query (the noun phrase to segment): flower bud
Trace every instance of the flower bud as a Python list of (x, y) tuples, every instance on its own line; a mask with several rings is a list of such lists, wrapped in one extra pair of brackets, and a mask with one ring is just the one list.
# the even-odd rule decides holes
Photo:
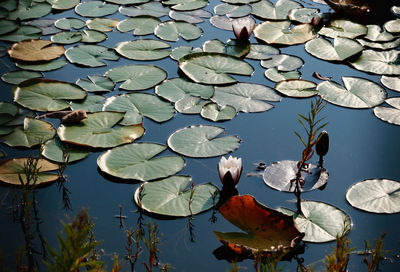
[(231, 187), (235, 187), (237, 184), (240, 178), (242, 171), (243, 167), (242, 166), (242, 162), (241, 158), (237, 158), (235, 157), (229, 156), (229, 158), (222, 157), (219, 163), (218, 167), (220, 179), (223, 185), (224, 186)]
[(322, 131), (318, 137), (319, 139), (317, 143), (316, 144), (316, 153), (320, 156), (324, 156), (328, 153), (329, 147), (329, 137), (327, 132), (326, 131)]

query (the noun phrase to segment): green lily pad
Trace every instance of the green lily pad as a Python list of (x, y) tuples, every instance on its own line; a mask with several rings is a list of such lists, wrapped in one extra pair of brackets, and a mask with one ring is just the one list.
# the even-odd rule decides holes
[(14, 104), (6, 102), (0, 102), (0, 125), (2, 125), (14, 119), (17, 115), (19, 111), (19, 107)]
[(88, 78), (90, 80), (87, 80), (79, 78), (76, 82), (76, 84), (88, 92), (107, 92), (112, 91), (115, 85), (115, 84), (112, 80), (107, 77), (94, 75), (89, 75)]
[(301, 75), (301, 73), (297, 71), (281, 72), (276, 68), (269, 68), (264, 72), (265, 77), (274, 82), (285, 81), (283, 80), (292, 79), (299, 79)]
[(195, 25), (190, 23), (177, 21), (167, 21), (159, 24), (154, 30), (154, 34), (159, 38), (163, 40), (170, 41), (177, 41), (181, 37), (187, 41), (198, 39), (202, 34), (202, 29)]
[(37, 19), (33, 20), (26, 22), (26, 25), (29, 25), (37, 27), (41, 29), (42, 33), (42, 35), (51, 35), (60, 32), (60, 30), (54, 26), (54, 24), (56, 20), (54, 19)]
[(200, 9), (204, 7), (208, 4), (208, 0), (164, 0), (161, 2), (165, 5), (171, 6), (171, 9), (175, 10), (184, 11), (188, 11), (193, 10)]
[(209, 20), (212, 25), (220, 29), (226, 30), (228, 31), (232, 31), (233, 27), (232, 24), (233, 20), (224, 16), (218, 16), (218, 15), (211, 17), (210, 20)]
[(125, 118), (119, 123), (123, 125), (128, 125), (141, 123), (141, 115), (145, 116), (157, 122), (164, 122), (170, 119), (174, 116), (175, 112), (174, 107), (168, 102), (166, 102), (151, 94), (137, 93), (133, 93), (129, 94), (124, 94), (119, 96), (115, 96), (108, 98), (104, 106), (103, 110), (121, 112), (125, 112)]
[(56, 27), (62, 30), (80, 29), (84, 27), (85, 26), (85, 22), (77, 18), (69, 17), (67, 18), (61, 18), (57, 20), (54, 24)]
[(203, 52), (207, 52), (222, 53), (233, 56), (237, 57), (241, 57), (245, 55), (249, 52), (250, 49), (250, 45), (237, 40), (228, 40), (226, 44), (217, 39), (213, 39), (215, 40), (206, 41), (203, 45)]
[(275, 5), (270, 2), (266, 0), (262, 0), (255, 3), (251, 4), (252, 10), (252, 14), (256, 16), (264, 19), (273, 20), (286, 20), (288, 15), (289, 11), (293, 9), (304, 8), (301, 4), (291, 0), (278, 0)]
[(254, 70), (252, 66), (240, 59), (229, 55), (218, 53), (194, 53), (185, 56), (179, 59), (179, 68), (190, 78), (197, 83), (214, 84), (224, 84), (237, 82), (237, 80), (229, 75), (227, 74), (251, 75)]
[(152, 143), (133, 143), (111, 149), (101, 154), (98, 158), (97, 163), (100, 169), (110, 175), (124, 179), (131, 179), (143, 181), (148, 181), (167, 177), (175, 174), (184, 168), (185, 162), (183, 158), (179, 156), (172, 156), (154, 157), (168, 148), (163, 145)]
[(66, 10), (74, 8), (74, 7), (80, 3), (80, 0), (45, 0), (52, 5), (52, 9), (59, 10)]
[(292, 56), (290, 55), (280, 54), (278, 55), (272, 55), (269, 59), (263, 60), (260, 63), (262, 67), (267, 68), (277, 68), (278, 71), (292, 71), (297, 69), (301, 67), (304, 63), (302, 59), (298, 57)]
[[(210, 183), (202, 184), (194, 186), (193, 189), (187, 188), (190, 184), (191, 178), (187, 176), (174, 176), (158, 181), (144, 183), (135, 191), (134, 198), (137, 205), (147, 212), (169, 216), (182, 217), (197, 214), (212, 208), (216, 205), (219, 199), (218, 188)], [(218, 195), (213, 199), (214, 194)]]
[(339, 84), (335, 82), (329, 81), (325, 81), (319, 84), (317, 87), (319, 94), (323, 99), (333, 104), (345, 107), (356, 108), (371, 108), (376, 106), (384, 102), (386, 98), (387, 94), (385, 90), (377, 84), (369, 80), (361, 78), (349, 77), (342, 77), (344, 87)]
[(400, 75), (400, 64), (398, 60), (400, 53), (400, 51), (396, 50), (392, 50), (386, 51), (381, 52), (373, 50), (363, 50), (361, 56), (355, 61), (349, 63), (358, 70), (372, 73), (376, 74), (387, 75)]
[(119, 12), (125, 16), (134, 17), (142, 15), (147, 15), (157, 17), (161, 17), (169, 14), (170, 9), (169, 8), (164, 6), (159, 2), (155, 2), (151, 2), (142, 4), (137, 6), (131, 7), (120, 7)]
[(63, 31), (51, 36), (51, 40), (53, 43), (64, 44), (71, 44), (79, 42), (82, 40), (82, 35), (80, 32), (68, 31)]
[(254, 2), (258, 2), (260, 0), (222, 0), (222, 2), (234, 4), (249, 4)]
[(328, 25), (323, 27), (319, 30), (318, 34), (326, 36), (331, 38), (340, 37), (348, 38), (353, 39), (362, 36), (366, 35), (368, 31), (368, 29), (366, 26), (356, 23), (349, 21), (351, 20), (341, 19), (338, 19), (331, 21)]
[(321, 37), (320, 37), (307, 42), (305, 46), (305, 50), (312, 55), (316, 57), (324, 60), (333, 61), (342, 61), (362, 51), (364, 47), (357, 42), (351, 39), (338, 37), (334, 39), (333, 44), (329, 41)]
[(53, 80), (45, 79), (31, 79), (23, 82), (13, 88), (14, 101), (23, 106), (30, 109), (40, 111), (57, 111), (69, 108), (69, 104), (65, 100), (85, 99), (87, 93), (75, 84)]
[(392, 33), (399, 33), (400, 31), (400, 19), (394, 19), (396, 20), (391, 20), (385, 23), (384, 26), (385, 30)]
[(47, 71), (51, 71), (62, 68), (64, 66), (68, 63), (64, 60), (56, 59), (58, 60), (53, 60), (51, 61), (38, 64), (24, 63), (16, 63), (16, 65), (17, 67), (25, 70), (36, 71), (40, 71), (44, 72)]
[(303, 24), (292, 26), (290, 21), (281, 21), (275, 22), (271, 21), (267, 21), (256, 26), (253, 32), (255, 37), (269, 44), (274, 44), (291, 45), (304, 43), (314, 38), (316, 35), (311, 24)]
[[(3, 160), (0, 165), (0, 180), (6, 183), (13, 185), (21, 185), (20, 177), (25, 185), (26, 183), (26, 175), (24, 169), (28, 161), (28, 158), (15, 158), (7, 160)], [(52, 163), (44, 159), (37, 159), (37, 167), (38, 171), (36, 184), (38, 185), (48, 183), (57, 180), (59, 177), (58, 173), (50, 172), (51, 171), (58, 170), (59, 168), (58, 164)]]
[(117, 28), (120, 32), (126, 32), (134, 30), (133, 31), (133, 35), (146, 35), (153, 34), (155, 28), (160, 22), (161, 24), (161, 20), (156, 17), (145, 15), (141, 15), (143, 16), (138, 16), (131, 18), (126, 19), (118, 23)]
[(136, 139), (142, 136), (144, 132), (144, 127), (140, 124), (129, 126), (116, 126), (122, 119), (124, 115), (123, 113), (111, 112), (97, 112), (95, 113), (88, 113), (88, 118), (84, 120), (78, 125), (62, 125), (58, 128), (57, 133), (59, 137), (62, 141), (78, 145), (99, 148), (107, 148), (133, 142)]
[(10, 84), (14, 84), (16, 85), (26, 80), (35, 78), (39, 78), (43, 77), (43, 74), (39, 72), (19, 70), (20, 71), (13, 71), (3, 74), (1, 78), (4, 82), (6, 82)]
[(391, 98), (387, 99), (384, 101), (392, 107), (376, 107), (374, 108), (374, 112), (375, 116), (384, 121), (395, 125), (400, 125), (400, 98), (396, 97)]
[(118, 60), (119, 56), (115, 52), (114, 50), (106, 47), (95, 45), (81, 45), (69, 48), (65, 53), (66, 58), (72, 63), (90, 67), (96, 67), (105, 66), (108, 64), (103, 60)]
[(119, 6), (118, 5), (110, 4), (105, 3), (101, 1), (91, 1), (87, 2), (83, 2), (79, 4), (75, 7), (75, 12), (79, 15), (85, 17), (101, 17), (113, 14), (114, 13), (118, 10)]
[(96, 18), (86, 21), (86, 25), (89, 29), (104, 32), (109, 32), (111, 31), (118, 25), (119, 21), (114, 19), (108, 18)]
[(102, 32), (95, 30), (83, 30), (83, 32), (81, 32), (82, 37), (81, 42), (84, 43), (98, 43), (103, 41), (107, 39), (107, 35)]
[(149, 2), (151, 0), (106, 0), (106, 2), (113, 3), (113, 4), (126, 5), (135, 5)]
[(229, 105), (226, 105), (219, 108), (218, 104), (214, 103), (207, 103), (207, 104), (203, 106), (200, 113), (203, 118), (211, 120), (215, 122), (220, 121), (230, 120), (234, 118), (235, 117), (237, 113), (235, 108)]
[(50, 13), (52, 9), (51, 5), (46, 2), (41, 2), (41, 3), (33, 1), (18, 1), (18, 5), (16, 9), (12, 11), (10, 11), (7, 17), (7, 19), (14, 20), (23, 20), (34, 19), (42, 17)]
[(200, 114), (202, 110), (203, 106), (210, 102), (206, 101), (202, 101), (200, 97), (192, 96), (188, 94), (182, 97), (182, 98), (175, 102), (175, 109), (179, 112), (183, 114)]
[(126, 41), (116, 44), (115, 49), (119, 54), (129, 59), (138, 60), (154, 60), (161, 59), (166, 57), (170, 54), (170, 50), (165, 50), (170, 48), (169, 44), (161, 41), (149, 39), (139, 39), (141, 40)]
[(357, 43), (358, 42), (365, 48), (369, 48), (383, 50), (387, 50), (397, 48), (400, 44), (400, 38), (398, 38), (394, 40), (389, 42), (372, 42), (362, 39), (357, 39)]
[(176, 21), (183, 21), (194, 24), (201, 23), (204, 21), (204, 18), (209, 18), (213, 15), (211, 13), (207, 11), (202, 9), (197, 9), (199, 10), (187, 11), (181, 11), (171, 10), (168, 14), (170, 18), (175, 20)]
[(2, 35), (13, 31), (17, 29), (18, 27), (18, 23), (16, 21), (6, 20), (0, 20), (0, 35)]
[(103, 105), (105, 101), (105, 97), (104, 97), (100, 95), (88, 95), (84, 100), (78, 103), (79, 102), (72, 102), (71, 101), (70, 106), (72, 110), (76, 110), (80, 109), (85, 111), (88, 112), (94, 112), (101, 111), (103, 107)]
[(275, 89), (279, 92), (287, 96), (292, 97), (301, 98), (305, 98), (313, 96), (317, 94), (319, 92), (316, 90), (317, 84), (315, 83), (310, 81), (299, 79), (290, 79), (286, 80), (280, 81), (275, 84)]
[(386, 76), (382, 76), (381, 79), (381, 83), (386, 87), (392, 90), (400, 92), (400, 77), (394, 77)]
[[(90, 151), (70, 145), (66, 145), (61, 142), (57, 137), (48, 141), (43, 145), (43, 149), (41, 153), (44, 157), (52, 161), (63, 163), (68, 162), (68, 163), (84, 159), (90, 154)], [(68, 156), (67, 161), (64, 161), (64, 152)]]
[(169, 147), (174, 151), (180, 154), (190, 157), (214, 157), (223, 155), (233, 151), (240, 146), (240, 139), (235, 136), (226, 136), (215, 138), (219, 135), (224, 132), (223, 128), (212, 126), (190, 126), (176, 131), (169, 137), (167, 142)]
[(26, 147), (30, 148), (37, 145), (42, 143), (54, 137), (55, 135), (55, 129), (50, 123), (32, 118), (26, 117), (24, 120), (24, 124), (22, 128), (17, 126), (11, 133), (1, 138), (4, 139), (4, 143), (10, 146), (15, 147), (15, 146), (22, 147)]
[(351, 186), (346, 193), (346, 200), (354, 207), (361, 210), (374, 213), (384, 213), (388, 214), (400, 212), (400, 195), (399, 190), (400, 186), (400, 182), (392, 180), (386, 179), (369, 179), (357, 183)]
[(41, 35), (41, 29), (37, 27), (27, 25), (24, 25), (20, 26), (14, 31), (6, 34), (0, 35), (0, 41), (14, 42), (18, 42), (29, 39), (39, 39)]
[(182, 57), (192, 53), (198, 53), (203, 52), (201, 48), (194, 48), (191, 46), (181, 46), (174, 48), (170, 54), (170, 58), (177, 61)]
[[(295, 221), (300, 231), (306, 233), (302, 241), (317, 243), (327, 242), (336, 240), (337, 236), (343, 233), (345, 226), (345, 222), (350, 222), (350, 217), (343, 211), (338, 208), (322, 202), (310, 201), (301, 201), (301, 208), (304, 215), (297, 215)], [(288, 209), (282, 208), (278, 208), (279, 211), (289, 215), (294, 215), (294, 212)]]
[(235, 5), (227, 3), (221, 3), (223, 4), (216, 5), (214, 8), (214, 13), (217, 15), (225, 15), (229, 17), (230, 18), (234, 18), (243, 17), (249, 15), (252, 11), (252, 7), (249, 5)]
[(275, 55), (280, 54), (280, 50), (274, 47), (269, 45), (257, 44), (250, 44), (250, 49), (247, 55), (246, 54), (246, 58), (260, 60), (265, 60), (271, 58), (271, 56)]
[(197, 84), (181, 78), (174, 78), (172, 79), (168, 79), (164, 81), (161, 85), (156, 86), (155, 90), (156, 94), (172, 102), (176, 102), (182, 98), (187, 94), (194, 96), (198, 96), (204, 99), (209, 99), (214, 93), (214, 89), (212, 86), (206, 85)]
[(292, 21), (294, 21), (300, 23), (312, 23), (313, 19), (321, 16), (321, 14), (318, 9), (312, 8), (297, 8), (289, 11), (288, 16), (288, 18)]
[(128, 65), (124, 66), (120, 66), (109, 70), (104, 74), (116, 83), (120, 82), (124, 82), (120, 87), (120, 89), (128, 90), (132, 91), (137, 90), (143, 90), (151, 88), (163, 81), (167, 77), (167, 73), (162, 69), (156, 66), (150, 65)]
[(384, 30), (378, 25), (366, 25), (366, 26), (368, 29), (367, 35), (363, 37), (363, 38), (373, 42), (386, 42), (393, 41), (395, 38), (395, 36), (388, 32)]
[(229, 105), (234, 107), (237, 111), (248, 112), (259, 112), (266, 111), (274, 107), (272, 105), (264, 101), (271, 101), (278, 102), (281, 100), (281, 96), (277, 94), (274, 90), (266, 86), (257, 84), (245, 83), (236, 83), (236, 84), (224, 87), (215, 87), (215, 91), (213, 96), (211, 100), (221, 106)]

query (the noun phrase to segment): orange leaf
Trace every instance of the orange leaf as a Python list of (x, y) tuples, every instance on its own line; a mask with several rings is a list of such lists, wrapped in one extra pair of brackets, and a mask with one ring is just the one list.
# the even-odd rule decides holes
[(25, 61), (49, 61), (58, 58), (64, 54), (65, 50), (64, 46), (50, 46), (52, 42), (47, 40), (32, 39), (30, 40), (26, 40), (13, 44), (7, 51), (10, 57), (14, 59)]

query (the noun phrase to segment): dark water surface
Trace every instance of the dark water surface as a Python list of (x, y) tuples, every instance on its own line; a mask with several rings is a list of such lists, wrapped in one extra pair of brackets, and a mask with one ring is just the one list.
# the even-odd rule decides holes
[[(400, 128), (383, 122), (374, 116), (372, 109), (356, 110), (328, 104), (321, 114), (329, 123), (326, 129), (329, 133), (331, 144), (324, 165), (329, 172), (329, 182), (324, 191), (319, 190), (303, 194), (304, 199), (326, 202), (346, 211), (352, 219), (354, 226), (349, 236), (353, 246), (362, 249), (366, 239), (371, 241), (386, 231), (385, 248), (393, 250), (387, 255), (393, 259), (384, 263), (383, 271), (398, 271), (400, 264), (395, 255), (400, 253), (399, 214), (382, 215), (363, 212), (352, 207), (345, 201), (345, 192), (352, 184), (366, 179), (381, 178), (400, 180)], [(39, 190), (37, 196), (41, 221), (41, 231), (52, 246), (56, 247), (56, 234), (61, 228), (60, 220), (65, 220), (66, 213), (72, 217), (83, 207), (87, 207), (94, 220), (96, 237), (104, 242), (98, 247), (104, 250), (103, 260), (111, 267), (113, 253), (118, 253), (121, 260), (125, 253), (126, 236), (114, 215), (119, 214), (119, 205), (123, 205), (123, 214), (127, 215), (125, 227), (135, 227), (138, 216), (132, 195), (139, 184), (129, 184), (113, 181), (99, 173), (96, 162), (100, 150), (82, 161), (69, 165), (65, 172), (69, 180), (67, 187), (71, 192), (72, 213), (62, 210), (62, 197), (55, 184)], [(308, 113), (311, 99), (283, 98), (272, 110), (261, 113), (240, 113), (231, 121), (215, 124), (226, 128), (226, 134), (239, 136), (243, 143), (231, 154), (243, 159), (243, 174), (238, 186), (239, 194), (251, 194), (259, 201), (272, 208), (280, 206), (294, 209), (294, 195), (276, 191), (266, 186), (261, 178), (246, 177), (246, 173), (255, 171), (254, 163), (262, 161), (268, 164), (281, 160), (300, 160), (302, 146), (293, 132), (302, 130), (297, 120), (297, 113)], [(169, 262), (176, 271), (225, 271), (231, 268), (230, 263), (214, 258), (213, 251), (221, 245), (212, 231), (238, 231), (218, 213), (216, 224), (209, 221), (212, 211), (194, 216), (195, 243), (190, 242), (186, 219), (164, 220), (145, 216), (145, 222), (150, 221), (158, 224), (163, 234), (160, 257), (161, 262)], [(304, 51), (304, 45), (281, 48), (281, 52), (301, 57), (305, 63), (301, 70), (302, 78), (315, 81), (311, 76), (314, 70), (341, 83), (341, 76), (358, 76), (379, 82), (380, 77), (363, 73), (342, 64), (333, 64), (313, 58)], [(1, 211), (0, 218), (2, 224), (0, 234), (1, 249), (8, 257), (8, 264), (12, 266), (14, 254), (24, 243), (20, 226), (12, 221), (11, 210), (12, 188), (0, 186)], [(168, 136), (178, 129), (189, 125), (214, 124), (196, 115), (183, 115), (179, 113), (171, 120), (160, 125), (144, 117), (145, 134), (137, 142), (153, 142), (165, 144)], [(211, 182), (220, 186), (217, 168), (219, 158), (197, 159), (185, 158), (186, 166), (180, 174), (191, 175), (195, 183)], [(45, 78), (73, 82), (88, 75), (102, 74), (110, 68), (138, 62), (121, 58), (118, 62), (108, 61), (106, 67), (83, 69), (70, 64), (61, 69), (45, 73)], [(188, 44), (198, 47), (208, 40), (216, 38), (225, 41), (233, 37), (233, 33), (217, 29), (206, 22), (199, 25), (205, 34), (199, 39), (189, 43), (181, 39), (175, 43), (171, 43), (172, 48)], [(316, 263), (321, 268), (321, 261), (335, 243), (319, 244), (307, 243), (304, 258), (304, 264)], [(242, 82), (258, 83), (273, 87), (273, 83), (264, 78), (264, 70), (257, 61), (247, 61), (256, 69), (253, 77), (237, 77)], [(112, 48), (118, 41), (135, 39), (130, 33), (114, 33), (107, 33), (109, 39), (99, 44)], [(168, 78), (177, 77), (177, 63), (168, 58), (163, 60), (150, 62), (168, 71)], [(28, 156), (38, 150), (12, 149), (2, 145), (9, 157)], [(366, 271), (361, 257), (352, 255), (349, 271)], [(17, 69), (7, 56), (0, 59), (0, 74)], [(0, 82), (2, 101), (12, 101), (11, 85)], [(48, 18), (79, 17), (72, 10), (55, 15)], [(296, 263), (282, 262), (287, 271), (295, 271)], [(243, 271), (252, 271), (252, 261), (248, 260), (238, 264), (248, 268)], [(221, 1), (211, 1), (206, 9), (210, 11)], [(146, 271), (140, 261), (137, 265), (137, 271)], [(124, 16), (115, 14), (110, 17), (122, 20)], [(395, 92), (388, 90), (389, 97), (397, 96)], [(116, 90), (106, 96), (122, 93)], [(321, 5), (311, 4), (319, 8), (327, 8)], [(127, 263), (123, 271), (130, 270)], [(147, 260), (147, 256), (143, 253), (142, 260)], [(166, 151), (163, 155), (174, 152)], [(316, 157), (310, 161), (316, 162)]]

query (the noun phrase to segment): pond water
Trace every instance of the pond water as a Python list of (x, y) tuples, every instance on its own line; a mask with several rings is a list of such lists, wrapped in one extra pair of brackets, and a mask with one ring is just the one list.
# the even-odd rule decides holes
[[(386, 231), (385, 249), (392, 250), (387, 255), (389, 259), (384, 262), (383, 271), (399, 271), (400, 261), (396, 256), (400, 253), (400, 236), (397, 231), (400, 220), (399, 214), (380, 214), (368, 213), (354, 208), (345, 200), (345, 193), (352, 184), (366, 179), (383, 178), (400, 180), (399, 156), (400, 152), (400, 131), (398, 127), (379, 120), (373, 113), (373, 109), (353, 109), (341, 107), (328, 103), (321, 114), (328, 123), (326, 129), (330, 138), (330, 148), (324, 164), (329, 173), (329, 180), (325, 189), (304, 193), (303, 199), (326, 202), (343, 210), (352, 218), (353, 227), (349, 235), (353, 246), (362, 251), (365, 239), (372, 241)], [(243, 173), (237, 188), (240, 195), (251, 194), (260, 202), (272, 208), (283, 206), (295, 210), (295, 195), (268, 188), (260, 177), (245, 175), (256, 170), (255, 164), (261, 161), (267, 164), (282, 160), (297, 160), (301, 158), (302, 145), (293, 132), (302, 130), (296, 118), (298, 113), (307, 114), (312, 98), (302, 99), (283, 97), (281, 102), (274, 102), (274, 109), (259, 113), (239, 113), (232, 120), (216, 123), (204, 119), (198, 115), (186, 115), (178, 113), (170, 120), (160, 124), (145, 117), (143, 122), (146, 132), (137, 142), (152, 142), (166, 144), (167, 138), (178, 129), (192, 125), (215, 125), (223, 127), (228, 135), (237, 135), (241, 140), (240, 147), (231, 154), (243, 159)], [(102, 150), (93, 152), (85, 159), (67, 166), (65, 173), (69, 181), (66, 186), (70, 192), (72, 211), (63, 210), (62, 195), (55, 184), (37, 190), (37, 201), (41, 220), (40, 231), (54, 248), (57, 244), (56, 235), (62, 228), (59, 220), (65, 220), (65, 215), (72, 217), (83, 207), (87, 207), (94, 222), (96, 238), (103, 241), (100, 246), (102, 259), (111, 268), (113, 254), (117, 253), (122, 260), (125, 253), (126, 237), (124, 229), (136, 226), (139, 215), (133, 196), (140, 182), (125, 182), (111, 178), (100, 171), (96, 161)], [(231, 269), (231, 264), (224, 260), (218, 260), (212, 252), (222, 245), (212, 231), (238, 231), (235, 227), (219, 214), (215, 223), (210, 222), (212, 210), (194, 216), (193, 223), (194, 242), (190, 242), (190, 234), (187, 226), (189, 218), (166, 219), (144, 214), (144, 222), (150, 221), (159, 225), (162, 236), (159, 256), (160, 262), (172, 264), (173, 271), (225, 271)], [(304, 64), (299, 70), (304, 80), (317, 81), (311, 76), (315, 71), (340, 83), (342, 76), (361, 77), (379, 83), (380, 76), (360, 72), (344, 64), (332, 63), (314, 58), (305, 52), (303, 44), (279, 48), (282, 53), (298, 56), (304, 60)], [(1, 210), (0, 217), (2, 224), (0, 238), (1, 249), (7, 258), (7, 265), (12, 270), (16, 252), (24, 243), (24, 236), (18, 223), (13, 222), (11, 212), (13, 188), (4, 185), (0, 187)], [(107, 66), (96, 68), (82, 68), (69, 63), (61, 69), (44, 73), (44, 78), (73, 82), (88, 75), (103, 74), (112, 67), (140, 63), (150, 63), (166, 69), (169, 78), (179, 77), (177, 62), (167, 58), (162, 60), (140, 62), (121, 58), (118, 62), (107, 61)], [(220, 157), (208, 158), (185, 158), (186, 165), (179, 174), (190, 175), (196, 184), (210, 182), (221, 188), (217, 167)], [(205, 41), (216, 38), (224, 42), (235, 37), (233, 33), (216, 28), (206, 21), (197, 25), (205, 32), (199, 39), (187, 42), (180, 38), (178, 42), (170, 42), (172, 48), (182, 45), (200, 47)], [(305, 252), (302, 256), (305, 265), (315, 264), (317, 268), (322, 269), (322, 260), (336, 243), (306, 243)], [(245, 59), (255, 70), (251, 77), (235, 76), (240, 82), (258, 83), (271, 87), (275, 84), (264, 77), (265, 68), (261, 67), (259, 61)], [(122, 34), (115, 30), (107, 33), (108, 39), (99, 44), (111, 48), (119, 42), (136, 38), (130, 32)], [(12, 148), (1, 144), (8, 158), (27, 156), (38, 153), (37, 149)], [(1, 101), (12, 101), (12, 85), (0, 81)], [(366, 271), (361, 257), (353, 254), (348, 271)], [(0, 74), (17, 69), (9, 57), (1, 57)], [(86, 19), (77, 15), (72, 9), (61, 13), (47, 15), (46, 18), (72, 17)], [(319, 8), (323, 11), (330, 11), (326, 6), (305, 0), (302, 5)], [(123, 221), (124, 228), (120, 228), (120, 220), (114, 217), (118, 213), (120, 204), (127, 219)], [(245, 270), (253, 270), (253, 260), (246, 260), (237, 264)], [(295, 271), (297, 264), (293, 261), (279, 263), (288, 271)], [(204, 9), (211, 12), (220, 1), (211, 1)], [(117, 12), (109, 17), (121, 20), (127, 18)], [(107, 98), (120, 92), (117, 85), (114, 91), (106, 94)], [(146, 271), (140, 261), (136, 266), (137, 271)], [(389, 97), (396, 97), (397, 93), (386, 88)], [(175, 154), (169, 148), (163, 155)], [(130, 266), (126, 263), (123, 271), (128, 271)], [(312, 164), (317, 162), (316, 156), (311, 159)], [(154, 93), (154, 88), (144, 91)], [(142, 261), (148, 257), (143, 252)], [(256, 39), (252, 36), (250, 40), (255, 43)], [(1, 43), (6, 48), (9, 44)], [(39, 241), (34, 242), (39, 248)]]

